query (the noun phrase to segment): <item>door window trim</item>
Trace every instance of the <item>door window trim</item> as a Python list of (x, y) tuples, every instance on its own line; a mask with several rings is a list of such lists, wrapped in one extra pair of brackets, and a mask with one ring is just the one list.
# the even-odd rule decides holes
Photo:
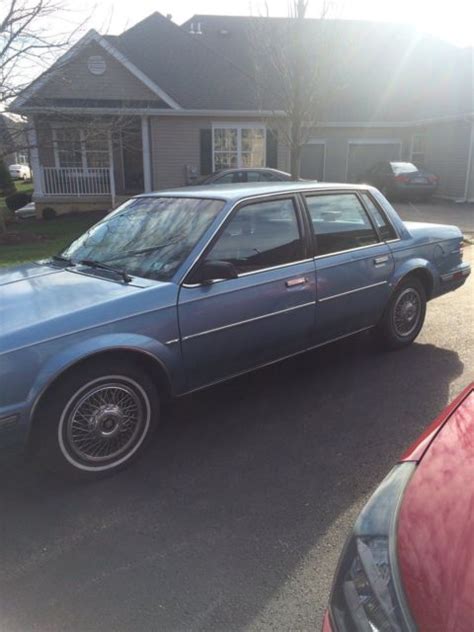
[[(387, 243), (391, 243), (400, 240), (400, 236), (398, 231), (396, 227), (391, 220), (385, 210), (381, 205), (374, 197), (369, 190), (359, 190), (359, 196), (363, 205), (371, 220), (382, 242)], [(385, 220), (386, 224), (392, 228), (396, 236), (396, 237), (389, 240), (384, 240), (376, 223), (369, 208), (367, 206), (365, 202), (364, 195), (366, 195), (377, 209), (384, 220)]]
[[(311, 216), (307, 202), (307, 197), (325, 196), (332, 195), (355, 195), (367, 217), (378, 241), (376, 243), (343, 250), (319, 255), (315, 254), (312, 258), (314, 260), (374, 247), (386, 243), (382, 239), (375, 223), (362, 200), (360, 195), (361, 191), (357, 189), (353, 190), (335, 191), (319, 191), (315, 192), (309, 191), (301, 191), (300, 195), (302, 199), (306, 213), (307, 222), (307, 226), (313, 245), (313, 252), (317, 254), (317, 237), (312, 228)], [(368, 190), (362, 190), (364, 193)]]
[[(309, 239), (307, 238), (308, 232), (307, 224), (304, 218), (304, 210), (301, 206), (299, 198), (300, 191), (291, 191), (277, 194), (268, 194), (245, 199), (236, 202), (229, 210), (227, 214), (196, 258), (190, 266), (179, 283), (180, 286), (188, 288), (201, 287), (202, 283), (186, 283), (186, 279), (190, 277), (194, 271), (202, 262), (210, 250), (214, 245), (237, 212), (243, 207), (262, 202), (269, 202), (276, 201), (280, 199), (286, 200), (291, 199), (293, 202), (295, 214), (304, 252), (305, 258), (297, 261), (290, 262), (246, 272), (238, 273), (237, 278), (239, 278), (251, 275), (296, 265), (300, 263), (309, 262), (313, 260), (313, 256), (308, 256)], [(221, 279), (213, 282), (213, 284), (229, 281), (229, 279)]]

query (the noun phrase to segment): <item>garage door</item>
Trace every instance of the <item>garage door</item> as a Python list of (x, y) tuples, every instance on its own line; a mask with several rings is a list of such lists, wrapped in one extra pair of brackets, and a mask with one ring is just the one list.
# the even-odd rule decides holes
[(349, 143), (348, 152), (347, 177), (347, 182), (358, 182), (363, 175), (378, 162), (392, 160), (400, 160), (401, 145), (397, 142), (389, 142), (387, 143), (379, 143), (375, 144), (365, 143)]
[(301, 177), (305, 179), (322, 181), (324, 177), (324, 165), (325, 145), (322, 143), (310, 143), (305, 145), (302, 150), (301, 165), (300, 173)]

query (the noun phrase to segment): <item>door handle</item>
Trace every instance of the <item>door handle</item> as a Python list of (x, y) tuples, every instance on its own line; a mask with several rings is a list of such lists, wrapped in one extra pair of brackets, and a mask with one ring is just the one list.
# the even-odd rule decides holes
[(388, 262), (389, 258), (388, 256), (382, 256), (374, 258), (373, 262), (375, 266), (381, 266)]
[(299, 277), (286, 281), (286, 283), (285, 284), (287, 288), (290, 288), (306, 284), (307, 282), (307, 278), (305, 277)]

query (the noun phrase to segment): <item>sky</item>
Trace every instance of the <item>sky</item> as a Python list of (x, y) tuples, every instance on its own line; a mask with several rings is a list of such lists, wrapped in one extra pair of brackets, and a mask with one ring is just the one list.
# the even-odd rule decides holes
[[(252, 15), (266, 14), (266, 5), (271, 16), (286, 16), (288, 11), (288, 0), (236, 0), (192, 0), (106, 0), (84, 0), (78, 5), (77, 0), (66, 0), (70, 8), (70, 19), (79, 21), (88, 17), (88, 25), (103, 33), (118, 34), (142, 19), (154, 11), (158, 11), (165, 15), (170, 13), (174, 21), (179, 24), (191, 17), (194, 13), (209, 14)], [(413, 25), (422, 31), (434, 35), (459, 46), (474, 46), (474, 0), (333, 0), (331, 16), (349, 19), (358, 19), (395, 22)], [(319, 17), (322, 0), (309, 0), (308, 17)]]

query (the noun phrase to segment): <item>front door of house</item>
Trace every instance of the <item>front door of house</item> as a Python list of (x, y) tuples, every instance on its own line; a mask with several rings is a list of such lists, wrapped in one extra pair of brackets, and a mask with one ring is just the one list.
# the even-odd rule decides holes
[(143, 162), (143, 156), (141, 136), (141, 128), (128, 128), (121, 131), (122, 156), (124, 181), (124, 188), (126, 193), (142, 193), (144, 189)]

